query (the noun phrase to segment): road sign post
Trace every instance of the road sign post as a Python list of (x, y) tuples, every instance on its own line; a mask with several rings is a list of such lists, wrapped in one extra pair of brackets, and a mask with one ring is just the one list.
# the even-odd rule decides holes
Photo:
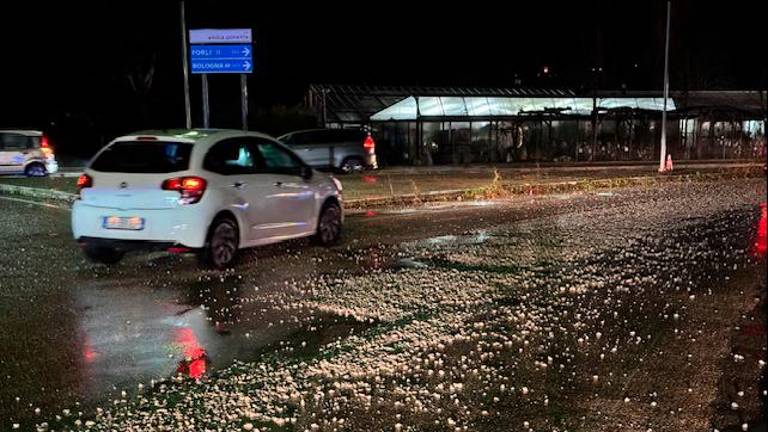
[(185, 4), (184, 0), (180, 0), (180, 15), (182, 39), (182, 52), (183, 74), (184, 85), (185, 107), (185, 125), (187, 129), (191, 129), (192, 125), (191, 114), (191, 101), (190, 96), (189, 75), (187, 43), (186, 17), (185, 14)]
[(201, 78), (202, 88), (202, 94), (203, 116), (203, 127), (207, 130), (210, 126), (210, 121), (209, 98), (209, 94), (207, 74), (202, 74), (202, 80)]
[(203, 96), (203, 119), (204, 127), (210, 127), (210, 120), (208, 87), (207, 74), (240, 74), (242, 125), (247, 131), (248, 123), (248, 104), (247, 75), (253, 71), (252, 40), (251, 29), (197, 29), (189, 31), (190, 51), (190, 65), (191, 73), (201, 75)]
[(242, 122), (242, 126), (243, 130), (248, 130), (248, 99), (247, 74), (240, 74), (241, 92), (241, 106)]

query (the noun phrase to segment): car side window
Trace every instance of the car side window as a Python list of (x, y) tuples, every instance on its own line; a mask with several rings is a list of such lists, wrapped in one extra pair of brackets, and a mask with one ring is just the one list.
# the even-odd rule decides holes
[(311, 131), (303, 133), (303, 144), (311, 146), (320, 146), (329, 143), (328, 139), (326, 137), (327, 135), (322, 131)]
[(209, 171), (223, 175), (248, 174), (256, 172), (257, 168), (263, 166), (260, 156), (253, 151), (252, 147), (248, 145), (248, 140), (241, 138), (234, 138), (221, 141), (210, 148), (204, 159), (203, 168)]
[(299, 175), (303, 164), (298, 156), (281, 146), (273, 142), (266, 140), (255, 140), (254, 144), (263, 162), (263, 167), (258, 171), (267, 173)]
[(0, 136), (0, 148), (7, 150), (20, 150), (29, 149), (33, 147), (33, 140), (29, 137), (25, 135), (14, 133), (2, 133)]
[(303, 132), (299, 132), (291, 135), (289, 144), (294, 145), (301, 145), (312, 144), (308, 141), (309, 135), (310, 134)]

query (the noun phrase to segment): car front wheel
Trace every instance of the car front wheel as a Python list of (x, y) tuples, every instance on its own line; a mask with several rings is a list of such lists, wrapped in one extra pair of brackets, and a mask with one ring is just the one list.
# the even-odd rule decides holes
[(314, 239), (317, 244), (324, 246), (330, 246), (338, 243), (341, 236), (342, 224), (342, 215), (340, 206), (332, 202), (324, 204), (319, 216), (317, 230)]

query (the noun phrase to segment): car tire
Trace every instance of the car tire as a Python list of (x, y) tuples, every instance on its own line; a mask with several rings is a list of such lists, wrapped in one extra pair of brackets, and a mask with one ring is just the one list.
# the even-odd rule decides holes
[(28, 177), (44, 177), (48, 175), (48, 173), (44, 165), (40, 163), (35, 162), (30, 164), (25, 167), (24, 174)]
[(320, 212), (316, 232), (312, 238), (315, 244), (328, 247), (337, 244), (341, 238), (342, 226), (342, 215), (340, 206), (336, 203), (332, 202), (326, 202), (323, 206)]
[(239, 234), (237, 224), (232, 218), (224, 216), (215, 219), (209, 229), (205, 245), (199, 253), (199, 257), (200, 263), (203, 267), (221, 270), (228, 268), (236, 259), (239, 243)]
[(365, 169), (365, 165), (364, 161), (360, 158), (356, 157), (348, 157), (343, 160), (339, 167), (339, 172), (346, 174), (363, 171)]
[(111, 247), (86, 245), (83, 249), (85, 255), (88, 260), (94, 263), (109, 265), (116, 264), (123, 258), (125, 252)]

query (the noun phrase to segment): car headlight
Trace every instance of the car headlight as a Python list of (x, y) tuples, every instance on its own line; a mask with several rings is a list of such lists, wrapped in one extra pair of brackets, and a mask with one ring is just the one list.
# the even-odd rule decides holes
[(333, 182), (338, 192), (342, 192), (343, 188), (341, 181), (336, 178), (332, 176), (331, 179)]

